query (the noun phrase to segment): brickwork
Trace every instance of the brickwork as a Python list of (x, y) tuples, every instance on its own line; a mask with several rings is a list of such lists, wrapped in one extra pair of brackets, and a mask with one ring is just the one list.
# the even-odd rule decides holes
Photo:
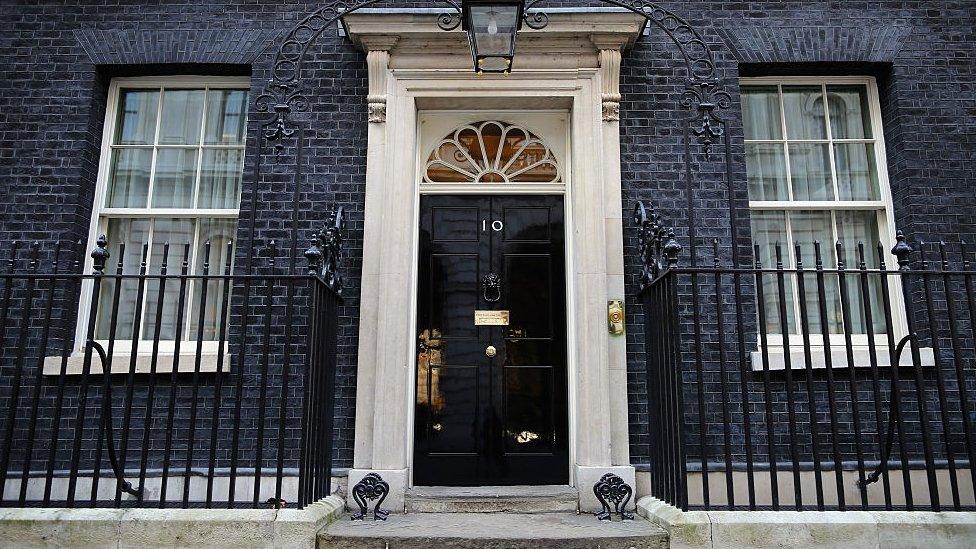
[[(697, 245), (707, 245), (713, 237), (729, 243), (730, 199), (736, 212), (737, 242), (745, 258), (748, 248), (748, 219), (741, 126), (736, 79), (741, 74), (872, 74), (878, 77), (897, 224), (913, 239), (976, 240), (976, 195), (971, 190), (976, 162), (976, 28), (972, 4), (965, 1), (834, 1), (726, 2), (698, 0), (668, 3), (711, 42), (720, 77), (734, 100), (726, 113), (731, 162), (727, 165), (721, 145), (707, 158), (696, 144), (693, 148), (692, 189)], [(267, 80), (275, 39), (321, 3), (246, 1), (226, 2), (44, 2), (5, 4), (0, 21), (0, 240), (75, 241), (87, 238), (108, 84), (112, 76), (175, 74), (251, 74), (252, 101)], [(277, 157), (269, 147), (259, 156), (260, 114), (251, 109), (239, 240), (264, 246), (273, 238), (279, 245), (279, 266), (304, 248), (307, 233), (324, 219), (327, 206), (342, 204), (351, 220), (345, 255), (346, 300), (341, 310), (336, 410), (336, 466), (351, 464), (366, 135), (366, 75), (364, 55), (329, 29), (309, 52), (304, 80), (310, 101), (299, 155), (292, 138)], [(665, 33), (655, 28), (624, 56), (621, 79), (621, 139), (624, 210), (628, 212), (636, 199), (648, 200), (675, 221), (685, 261), (690, 261), (682, 118), (689, 114), (679, 106), (685, 69)], [(647, 444), (641, 313), (636, 296), (634, 242), (628, 230), (625, 244), (628, 290), (628, 354), (632, 460), (646, 462)], [(300, 162), (297, 224), (292, 221), (295, 163)], [(245, 265), (249, 247), (239, 246), (238, 265)], [(2, 379), (9, 380), (10, 366), (4, 363)]]

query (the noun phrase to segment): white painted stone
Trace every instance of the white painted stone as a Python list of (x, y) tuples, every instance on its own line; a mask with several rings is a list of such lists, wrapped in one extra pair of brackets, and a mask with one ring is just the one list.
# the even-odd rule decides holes
[(878, 546), (888, 548), (969, 548), (976, 547), (976, 513), (968, 512), (919, 512), (874, 512), (870, 513), (878, 525)]
[(655, 498), (649, 496), (639, 499), (637, 506), (637, 513), (669, 532), (669, 541), (671, 549), (696, 549), (712, 547), (711, 542), (710, 521), (707, 513), (698, 511), (684, 512)]
[(834, 547), (976, 547), (976, 513), (967, 512), (845, 511), (802, 511), (695, 511), (683, 512), (649, 495), (638, 502), (638, 513), (665, 529), (669, 533), (671, 548), (787, 548)]
[(113, 509), (0, 509), (0, 543), (4, 547), (82, 547), (143, 548), (147, 547), (240, 548), (286, 548), (313, 549), (317, 533), (342, 513), (343, 501), (339, 498), (331, 496), (301, 509)]

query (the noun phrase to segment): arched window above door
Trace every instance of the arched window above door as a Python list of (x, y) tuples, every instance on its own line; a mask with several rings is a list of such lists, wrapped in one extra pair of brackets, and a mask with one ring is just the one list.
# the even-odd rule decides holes
[(515, 124), (492, 120), (461, 125), (438, 143), (427, 159), (423, 176), (423, 183), (485, 183), (489, 184), (518, 183), (563, 183), (557, 160), (551, 150), (541, 139), (525, 128)]

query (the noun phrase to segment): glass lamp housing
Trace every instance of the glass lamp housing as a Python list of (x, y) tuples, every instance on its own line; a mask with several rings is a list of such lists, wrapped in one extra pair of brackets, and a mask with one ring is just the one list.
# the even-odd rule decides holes
[(510, 73), (515, 50), (516, 33), (521, 27), (523, 12), (522, 0), (462, 0), (462, 29), (466, 30), (476, 73)]

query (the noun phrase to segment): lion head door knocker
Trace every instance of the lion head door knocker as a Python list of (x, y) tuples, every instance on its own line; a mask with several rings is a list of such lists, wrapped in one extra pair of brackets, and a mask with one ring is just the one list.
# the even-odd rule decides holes
[[(594, 485), (593, 490), (595, 495), (602, 505), (602, 511), (596, 514), (597, 518), (602, 521), (611, 521), (613, 513), (619, 513), (621, 520), (633, 520), (635, 515), (625, 510), (633, 494), (633, 489), (618, 476), (612, 473), (606, 473)], [(610, 508), (610, 501), (614, 505), (613, 509)]]
[(351, 519), (355, 521), (364, 519), (368, 511), (367, 502), (378, 499), (373, 510), (373, 516), (374, 520), (385, 520), (390, 512), (381, 510), (381, 505), (389, 493), (389, 485), (376, 473), (369, 473), (352, 488), (352, 496), (359, 508), (359, 512), (352, 515)]
[(482, 280), (483, 286), (483, 297), (485, 301), (491, 303), (499, 301), (501, 294), (501, 279), (497, 274), (490, 272), (484, 276)]

